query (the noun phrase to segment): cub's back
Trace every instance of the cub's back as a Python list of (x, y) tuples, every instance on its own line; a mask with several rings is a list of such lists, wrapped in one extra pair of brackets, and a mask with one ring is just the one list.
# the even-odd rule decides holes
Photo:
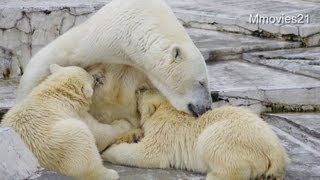
[(198, 121), (202, 121), (206, 122), (207, 126), (219, 126), (216, 133), (221, 132), (223, 137), (230, 139), (230, 142), (234, 141), (244, 143), (255, 143), (255, 146), (263, 148), (267, 145), (272, 146), (281, 146), (279, 142), (278, 138), (266, 122), (263, 121), (259, 116), (244, 108), (239, 107), (227, 106), (222, 106), (224, 107), (217, 108), (207, 112), (203, 116), (202, 115)]

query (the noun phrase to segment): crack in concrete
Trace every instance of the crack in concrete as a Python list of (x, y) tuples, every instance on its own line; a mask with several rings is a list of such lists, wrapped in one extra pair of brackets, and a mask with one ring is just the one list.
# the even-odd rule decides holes
[[(307, 46), (308, 42), (309, 39), (316, 35), (320, 34), (320, 32), (314, 33), (309, 35), (305, 37), (301, 37), (300, 32), (301, 31), (299, 27), (297, 27), (297, 34), (290, 33), (288, 34), (274, 33), (269, 32), (262, 27), (258, 25), (257, 30), (253, 30), (249, 29), (244, 26), (240, 26), (239, 24), (226, 24), (215, 22), (216, 21), (210, 22), (196, 21), (192, 20), (190, 21), (186, 21), (181, 18), (178, 19), (182, 22), (183, 22), (183, 25), (187, 27), (191, 27), (209, 30), (215, 30), (224, 32), (228, 32), (240, 34), (250, 35), (262, 38), (266, 38), (277, 39), (296, 42), (302, 42), (303, 46)], [(232, 27), (230, 26), (236, 27), (239, 29), (237, 30), (231, 30), (227, 27)], [(279, 32), (281, 27), (285, 27), (285, 25), (281, 25), (280, 27), (279, 25)], [(201, 28), (201, 25), (209, 26), (207, 27), (202, 26)], [(236, 21), (238, 20), (237, 18)], [(233, 29), (235, 28), (230, 28)]]
[(270, 59), (283, 60), (283, 59), (288, 60), (316, 60), (318, 59), (305, 57), (299, 56), (294, 57), (278, 56), (271, 56), (273, 57), (269, 56), (259, 55), (257, 57), (261, 59), (268, 59), (268, 60)]

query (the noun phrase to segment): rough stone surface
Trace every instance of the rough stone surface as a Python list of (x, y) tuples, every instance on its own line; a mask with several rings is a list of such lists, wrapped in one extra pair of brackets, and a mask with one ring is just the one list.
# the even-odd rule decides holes
[(290, 73), (244, 62), (238, 61), (222, 61), (220, 62), (214, 62), (208, 63), (209, 78), (211, 90), (218, 92), (220, 98), (230, 102), (230, 99), (238, 100), (241, 104), (247, 106), (251, 104), (262, 103), (275, 103), (297, 105), (320, 105), (320, 97), (319, 93), (320, 87), (320, 81), (316, 79), (299, 75), (295, 75)]
[(214, 31), (204, 30), (192, 28), (188, 28), (187, 30), (191, 38), (202, 53), (206, 60), (220, 60), (239, 59), (242, 57), (242, 53), (254, 51), (267, 50), (293, 48), (299, 47), (302, 44), (298, 42), (290, 42), (275, 40), (267, 39), (263, 39), (255, 37), (238, 34), (229, 33)]
[(272, 128), (276, 133), (281, 140), (282, 143), (286, 149), (289, 155), (290, 161), (287, 174), (285, 178), (285, 179), (290, 180), (316, 180), (320, 179), (320, 153), (302, 142), (298, 140), (294, 137), (278, 128), (273, 126)]
[(116, 170), (119, 174), (121, 180), (175, 180), (179, 179), (190, 180), (204, 180), (205, 175), (184, 171), (180, 170), (168, 169), (147, 169), (131, 167), (115, 165), (109, 163), (105, 163), (105, 167)]
[(1, 114), (3, 114), (10, 108), (14, 105), (15, 99), (15, 92), (17, 88), (19, 81), (19, 79), (1, 80), (0, 78), (0, 121), (1, 119)]
[[(311, 46), (319, 44), (320, 20), (320, 3), (316, 1), (294, 0), (257, 1), (253, 0), (230, 0), (226, 1), (214, 0), (167, 0), (167, 3), (171, 6), (178, 17), (186, 26), (207, 29), (241, 33), (267, 37), (279, 37), (285, 39), (302, 41), (307, 45)], [(4, 18), (0, 23), (0, 27), (11, 28), (15, 26), (15, 20), (22, 20), (26, 22), (22, 16), (21, 9), (28, 13), (35, 11), (71, 11), (73, 15), (77, 16), (84, 12), (88, 14), (93, 13), (111, 0), (98, 0), (88, 1), (82, 0), (78, 1), (62, 0), (55, 1), (41, 0), (30, 0), (26, 1), (14, 0), (4, 0), (0, 2), (0, 9), (5, 9), (0, 13)], [(277, 17), (282, 17), (282, 15), (291, 16), (297, 16), (302, 15), (303, 23), (297, 23), (253, 24), (249, 22), (250, 14), (254, 16), (258, 13), (260, 16)], [(306, 15), (309, 15), (309, 21), (308, 23)], [(28, 32), (29, 28), (24, 29)]]
[(282, 143), (286, 148), (288, 152), (291, 161), (286, 178), (289, 179), (312, 179), (320, 179), (320, 138), (316, 136), (314, 132), (309, 129), (315, 127), (315, 131), (319, 134), (319, 130), (320, 114), (318, 113), (289, 113), (287, 114), (264, 114), (263, 117), (272, 127), (273, 129), (281, 139)]
[(301, 48), (281, 50), (246, 53), (243, 54), (243, 59), (249, 61), (249, 62), (263, 65), (288, 71), (293, 73), (306, 75), (320, 79), (320, 50), (319, 46), (314, 48)]
[(320, 113), (282, 113), (272, 114), (266, 113), (268, 114), (263, 114), (264, 119), (266, 119), (268, 123), (272, 124), (280, 129), (284, 132), (289, 134), (292, 136), (296, 139), (302, 142), (308, 147), (315, 150), (315, 151), (320, 152), (320, 135), (319, 137), (320, 129)]
[(24, 143), (16, 133), (12, 130), (8, 128), (0, 128), (0, 179), (5, 180), (19, 179), (23, 179), (27, 178), (31, 176), (40, 169), (37, 160), (31, 152), (29, 151)]
[(277, 116), (284, 119), (293, 125), (298, 127), (300, 129), (314, 136), (315, 137), (320, 139), (320, 113), (287, 113), (285, 114), (274, 114)]
[(42, 170), (42, 171), (37, 172), (36, 174), (31, 177), (30, 177), (26, 180), (74, 180), (74, 178), (69, 177), (59, 174), (55, 172)]
[[(214, 0), (184, 0), (180, 1), (176, 0), (174, 1), (168, 1), (168, 2), (174, 10), (177, 15), (185, 25), (193, 27), (207, 29), (250, 34), (262, 37), (266, 37), (279, 38), (289, 40), (302, 41), (308, 46), (319, 45), (320, 19), (320, 5), (319, 1), (290, 0), (259, 1), (251, 0), (230, 0), (226, 1)], [(257, 14), (261, 16), (274, 17), (282, 17), (282, 15), (289, 16), (302, 17), (303, 23), (292, 23), (282, 24), (284, 23), (254, 24), (250, 23), (250, 13), (253, 17)], [(309, 15), (309, 22), (308, 24), (306, 15)]]
[(54, 172), (47, 171), (40, 167), (37, 160), (30, 150), (26, 146), (22, 140), (20, 139), (19, 135), (15, 133), (12, 129), (6, 128), (0, 128), (0, 180), (16, 180), (20, 179), (41, 180), (71, 180), (71, 178), (59, 174)]

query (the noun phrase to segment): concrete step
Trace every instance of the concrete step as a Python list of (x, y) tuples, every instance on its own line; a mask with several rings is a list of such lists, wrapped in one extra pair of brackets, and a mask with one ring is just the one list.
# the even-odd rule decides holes
[(220, 60), (226, 60), (241, 59), (243, 53), (255, 51), (263, 51), (283, 49), (296, 48), (301, 46), (301, 42), (290, 42), (278, 40), (264, 39), (246, 35), (231, 33), (198, 29), (194, 28), (186, 28), (191, 38), (202, 53), (204, 57), (207, 61)]
[(282, 114), (264, 114), (263, 117), (272, 127), (272, 128), (277, 134), (280, 138), (283, 144), (287, 150), (291, 161), (288, 170), (287, 179), (320, 179), (320, 136), (319, 138), (320, 130), (320, 113), (289, 113), (285, 114), (281, 113)]
[[(85, 20), (105, 4), (110, 1), (99, 0), (91, 1), (79, 1), (61, 0), (57, 1), (35, 0), (24, 1), (12, 0), (5, 0), (0, 2), (0, 13), (1, 17), (0, 22), (0, 78), (5, 77), (17, 77), (23, 72), (24, 68), (32, 56), (41, 48), (69, 29)], [(296, 42), (288, 42), (276, 40), (270, 40), (237, 34), (229, 33), (225, 33), (206, 30), (188, 29), (188, 31), (198, 47), (199, 47), (205, 58), (209, 60), (224, 59), (230, 59), (241, 58), (242, 52), (247, 52), (265, 50), (273, 50), (287, 48), (293, 48), (300, 47), (302, 43)]]
[(231, 61), (209, 62), (208, 66), (210, 86), (216, 100), (220, 100), (215, 105), (227, 104), (247, 106), (258, 113), (266, 111), (272, 112), (283, 111), (320, 111), (320, 81), (317, 79), (270, 68), (245, 62), (240, 60), (238, 61)]
[(320, 47), (315, 47), (313, 48), (306, 48), (288, 49), (284, 50), (268, 51), (248, 53), (243, 53), (243, 59), (247, 61), (252, 63), (264, 65), (270, 67), (288, 71), (296, 74), (300, 74), (320, 79)]
[[(206, 29), (215, 30), (248, 34), (260, 37), (273, 38), (278, 38), (288, 40), (301, 41), (307, 46), (312, 46), (319, 45), (320, 33), (320, 17), (319, 15), (320, 5), (319, 1), (301, 0), (280, 0), (266, 1), (244, 0), (230, 0), (226, 1), (214, 0), (170, 0), (166, 1), (173, 7), (174, 11), (179, 18), (186, 26)], [(271, 23), (276, 18), (280, 18), (286, 16), (289, 18), (294, 17), (301, 19), (301, 23), (276, 23), (262, 24), (250, 23), (250, 15), (255, 16), (271, 18)]]
[(263, 117), (267, 122), (289, 134), (300, 141), (307, 145), (312, 149), (313, 149), (318, 152), (320, 152), (320, 113), (275, 113), (277, 114), (271, 113), (266, 113), (262, 115)]

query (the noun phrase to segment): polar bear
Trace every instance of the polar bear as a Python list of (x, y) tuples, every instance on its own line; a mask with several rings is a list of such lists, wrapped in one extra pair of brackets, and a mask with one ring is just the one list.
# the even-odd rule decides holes
[[(102, 8), (85, 22), (71, 29), (39, 51), (29, 62), (21, 79), (17, 94), (17, 102), (23, 100), (27, 94), (49, 74), (48, 66), (54, 63), (64, 66), (76, 65), (88, 69), (95, 67), (104, 67), (106, 76), (111, 76), (93, 96), (93, 103), (89, 112), (101, 123), (110, 123), (120, 120), (127, 120), (134, 126), (140, 125), (135, 102), (135, 92), (140, 85), (145, 84), (155, 86), (170, 102), (177, 110), (199, 115), (210, 109), (212, 103), (209, 91), (206, 65), (203, 57), (173, 13), (163, 0), (115, 0)], [(99, 150), (103, 149), (115, 139), (105, 136), (105, 141), (101, 142), (97, 140)]]
[(119, 177), (116, 171), (104, 167), (98, 150), (95, 144), (95, 140), (93, 135), (85, 123), (87, 121), (81, 117), (88, 117), (83, 114), (88, 113), (93, 91), (94, 81), (93, 77), (80, 67), (61, 67), (57, 65), (51, 65), (50, 67), (52, 74), (38, 86), (22, 101), (11, 109), (4, 117), (1, 126), (13, 128), (21, 137), (37, 158), (41, 166), (47, 169), (59, 172), (65, 175), (76, 177), (78, 179), (90, 180), (115, 179)]
[(151, 91), (147, 91), (141, 94), (139, 101), (139, 110), (141, 114), (141, 122), (145, 136), (139, 143), (133, 144), (129, 144), (125, 143), (117, 145), (113, 145), (102, 154), (102, 158), (113, 163), (148, 168), (168, 168), (172, 167), (176, 168), (189, 170), (202, 173), (208, 173), (206, 179), (219, 180), (223, 179), (228, 180), (271, 179), (283, 179), (286, 171), (288, 160), (286, 152), (280, 143), (276, 135), (263, 120), (254, 114), (242, 108), (229, 106), (221, 107), (215, 109), (207, 112), (197, 119), (183, 112), (179, 112), (166, 101), (163, 97), (156, 93)]

